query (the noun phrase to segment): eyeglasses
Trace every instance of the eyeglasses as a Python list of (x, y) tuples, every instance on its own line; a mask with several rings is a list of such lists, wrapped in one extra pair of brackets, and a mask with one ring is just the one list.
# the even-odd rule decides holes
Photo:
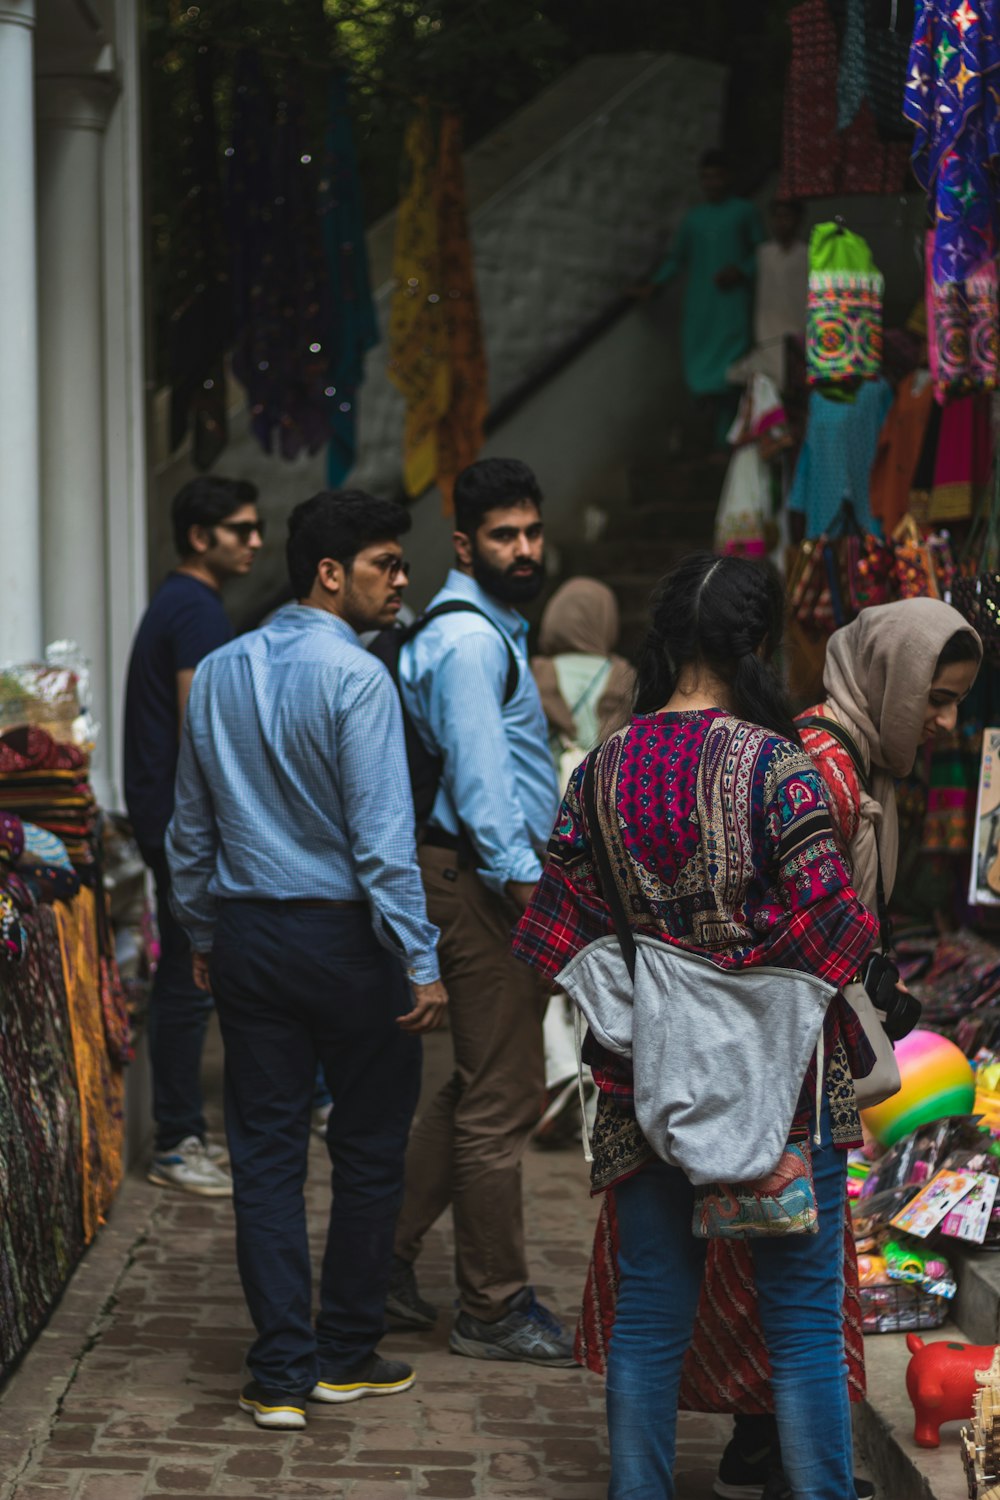
[(256, 521), (230, 522), (216, 522), (217, 529), (224, 529), (236, 536), (242, 545), (247, 545), (255, 533), (263, 543), (266, 532), (266, 520), (260, 519)]
[(393, 555), (384, 555), (370, 560), (371, 565), (389, 578), (400, 576), (408, 579), (411, 571), (411, 565), (409, 561)]

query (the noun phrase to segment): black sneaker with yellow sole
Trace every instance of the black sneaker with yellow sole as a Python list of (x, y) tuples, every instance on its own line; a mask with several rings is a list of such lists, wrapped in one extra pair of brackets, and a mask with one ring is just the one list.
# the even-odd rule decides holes
[(407, 1390), (414, 1384), (415, 1374), (412, 1367), (401, 1361), (388, 1361), (374, 1353), (359, 1365), (348, 1368), (321, 1367), (320, 1377), (309, 1396), (310, 1400), (318, 1403), (341, 1404), (369, 1396), (384, 1396), (397, 1394)]
[(239, 1408), (252, 1416), (256, 1426), (270, 1430), (300, 1430), (306, 1427), (306, 1400), (305, 1396), (266, 1387), (255, 1381), (250, 1381), (242, 1390), (239, 1399)]

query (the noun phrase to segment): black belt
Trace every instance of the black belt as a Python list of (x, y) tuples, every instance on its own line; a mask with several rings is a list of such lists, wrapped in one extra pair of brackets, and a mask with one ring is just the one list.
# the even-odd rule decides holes
[(419, 845), (443, 849), (454, 853), (458, 856), (459, 864), (463, 866), (475, 863), (476, 857), (474, 847), (465, 832), (455, 835), (435, 825), (427, 825), (418, 838)]

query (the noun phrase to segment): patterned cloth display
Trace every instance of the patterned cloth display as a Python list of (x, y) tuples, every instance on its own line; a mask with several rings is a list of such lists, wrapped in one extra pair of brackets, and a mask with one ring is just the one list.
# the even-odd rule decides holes
[(102, 998), (102, 977), (98, 945), (97, 898), (92, 891), (82, 890), (70, 904), (60, 903), (52, 908), (57, 928), (58, 949), (61, 955), (76, 1071), (76, 1088), (79, 1101), (82, 1144), (82, 1217), (84, 1241), (89, 1244), (108, 1211), (123, 1177), (124, 1115), (124, 1073), (120, 1059), (110, 1055)]
[(329, 311), (330, 324), (327, 398), (330, 429), (327, 475), (330, 486), (338, 487), (354, 465), (357, 391), (362, 381), (365, 353), (378, 342), (379, 333), (370, 280), (359, 174), (344, 78), (338, 74), (331, 81), (322, 178), (319, 187), (319, 211), (330, 284)]
[(57, 742), (44, 730), (36, 728), (18, 728), (0, 736), (0, 807), (38, 826), (56, 837), (77, 868), (92, 867), (95, 860), (94, 840), (98, 813), (97, 803), (86, 776), (87, 758), (76, 746)]
[(414, 498), (434, 482), (438, 465), (437, 427), (448, 410), (451, 394), (447, 331), (443, 315), (438, 212), (434, 187), (434, 144), (429, 114), (424, 110), (412, 119), (407, 129), (404, 149), (410, 177), (398, 208), (393, 268), (395, 287), (390, 315), (388, 376), (406, 399), (403, 462), (403, 475), (406, 492)]
[(318, 165), (309, 149), (301, 75), (295, 67), (288, 68), (279, 97), (274, 99), (263, 77), (258, 57), (248, 50), (240, 53), (236, 62), (232, 143), (226, 192), (226, 208), (233, 259), (234, 330), (233, 371), (247, 390), (253, 436), (267, 454), (277, 451), (285, 460), (317, 452), (328, 440), (331, 397), (326, 396), (329, 353), (324, 349), (329, 323), (325, 302), (327, 275), (317, 208)]
[(998, 251), (998, 206), (997, 159), (1000, 154), (1000, 4), (991, 0), (918, 0), (903, 112), (915, 127), (912, 170), (934, 204), (933, 278), (936, 284), (965, 281)]
[(468, 231), (462, 162), (461, 121), (451, 113), (442, 120), (437, 181), (440, 249), (445, 322), (451, 373), (449, 407), (439, 422), (437, 481), (444, 497), (446, 514), (451, 512), (454, 480), (462, 469), (477, 458), (483, 442), (483, 428), (488, 406), (486, 358), (475, 283), (472, 247)]
[(850, 194), (882, 194), (902, 191), (906, 179), (908, 147), (904, 142), (885, 142), (877, 133), (871, 104), (864, 98), (847, 128), (838, 131), (837, 81), (839, 73), (837, 34), (826, 0), (805, 0), (790, 11), (788, 21), (792, 36), (791, 55), (785, 90), (780, 198), (806, 198)]
[(26, 937), (22, 964), (0, 970), (0, 1291), (0, 1381), (47, 1318), (84, 1247), (81, 1172), (81, 1126), (73, 1037), (53, 910), (41, 906), (22, 915)]
[(952, 280), (938, 281), (934, 273), (934, 233), (929, 231), (926, 241), (925, 269), (929, 354), (936, 395), (941, 404), (951, 397), (977, 391), (992, 391), (1000, 384), (1000, 335), (998, 331), (998, 281), (996, 259), (990, 259), (963, 281)]
[(882, 366), (882, 306), (884, 279), (875, 266), (868, 243), (839, 222), (818, 224), (812, 229), (809, 242), (809, 269), (806, 347), (808, 381), (811, 385), (849, 382), (877, 377)]

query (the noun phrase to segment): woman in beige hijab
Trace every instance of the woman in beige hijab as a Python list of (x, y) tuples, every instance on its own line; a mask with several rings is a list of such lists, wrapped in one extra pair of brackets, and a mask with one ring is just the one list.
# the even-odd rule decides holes
[(848, 855), (857, 894), (874, 911), (879, 856), (887, 898), (891, 894), (898, 861), (898, 826), (894, 780), (911, 774), (921, 746), (956, 726), (958, 706), (972, 686), (982, 660), (982, 644), (977, 633), (954, 608), (940, 600), (921, 598), (867, 608), (849, 625), (835, 632), (829, 641), (824, 672), (825, 700), (807, 716), (835, 719), (855, 742), (869, 776), (870, 794), (862, 787), (843, 749), (820, 728), (802, 727), (803, 746), (816, 762), (830, 790), (831, 812)]
[[(619, 632), (619, 609), (612, 590), (597, 580), (581, 577), (568, 580), (553, 595), (543, 612), (539, 639), (540, 653), (531, 663), (550, 730), (550, 744), (562, 785), (585, 754), (629, 718), (634, 682), (633, 668), (613, 651)], [(534, 1137), (542, 1144), (558, 1144), (568, 1137), (559, 1118), (575, 1096), (577, 1066), (574, 1027), (567, 997), (556, 993), (548, 1004), (543, 1028), (546, 1074), (546, 1100)]]
[(542, 616), (539, 642), (540, 654), (531, 661), (550, 731), (550, 740), (557, 766), (577, 750), (576, 762), (629, 716), (634, 680), (633, 669), (613, 651), (619, 634), (619, 610), (612, 590), (597, 580), (581, 577), (568, 580), (553, 594)]

